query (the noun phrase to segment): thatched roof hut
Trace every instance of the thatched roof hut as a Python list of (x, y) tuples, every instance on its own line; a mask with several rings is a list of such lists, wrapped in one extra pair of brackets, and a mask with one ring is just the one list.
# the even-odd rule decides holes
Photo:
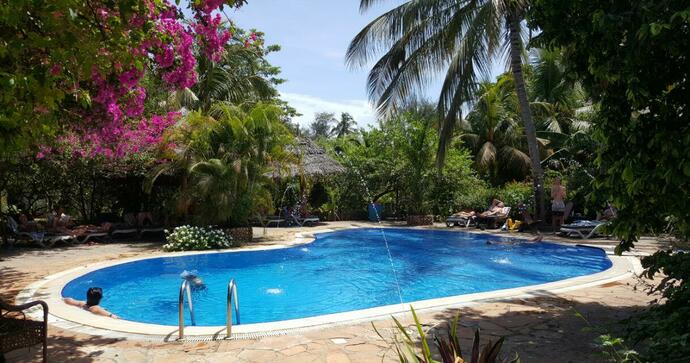
[(346, 169), (336, 160), (330, 157), (324, 149), (308, 138), (299, 137), (294, 145), (289, 146), (287, 150), (295, 154), (300, 162), (282, 166), (282, 168), (276, 168), (271, 172), (271, 176), (275, 178), (286, 177), (293, 177), (303, 175), (310, 177), (323, 177), (341, 173)]

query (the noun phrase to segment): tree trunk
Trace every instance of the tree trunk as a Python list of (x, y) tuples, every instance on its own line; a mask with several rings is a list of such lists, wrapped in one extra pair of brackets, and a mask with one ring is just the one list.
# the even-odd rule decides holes
[(513, 13), (508, 20), (510, 41), (511, 68), (514, 78), (515, 86), (518, 98), (520, 112), (521, 118), (524, 124), (526, 137), (532, 166), (532, 174), (533, 178), (536, 213), (543, 222), (545, 215), (544, 186), (543, 184), (544, 174), (541, 164), (539, 149), (536, 134), (536, 129), (533, 121), (528, 99), (522, 71), (522, 42), (520, 38), (520, 17)]

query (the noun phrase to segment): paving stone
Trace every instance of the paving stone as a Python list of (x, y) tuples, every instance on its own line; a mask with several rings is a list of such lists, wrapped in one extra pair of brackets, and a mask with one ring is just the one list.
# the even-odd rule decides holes
[(237, 357), (249, 362), (280, 362), (285, 357), (274, 351), (268, 350), (244, 349), (241, 353), (237, 355)]
[(326, 363), (349, 363), (351, 362), (347, 355), (345, 353), (341, 352), (330, 352), (326, 357)]
[(292, 356), (306, 351), (306, 347), (303, 345), (299, 345), (283, 350), (279, 351), (286, 356)]

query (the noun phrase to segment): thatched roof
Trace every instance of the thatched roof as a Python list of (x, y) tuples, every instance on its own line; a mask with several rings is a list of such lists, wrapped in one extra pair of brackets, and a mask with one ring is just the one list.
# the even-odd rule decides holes
[(304, 175), (312, 177), (322, 177), (341, 173), (346, 170), (339, 162), (328, 155), (325, 150), (310, 139), (301, 137), (297, 139), (295, 144), (288, 147), (287, 150), (295, 154), (300, 161), (297, 163), (288, 165), (281, 168), (276, 168), (270, 175), (275, 178), (282, 177), (294, 177), (300, 175)]

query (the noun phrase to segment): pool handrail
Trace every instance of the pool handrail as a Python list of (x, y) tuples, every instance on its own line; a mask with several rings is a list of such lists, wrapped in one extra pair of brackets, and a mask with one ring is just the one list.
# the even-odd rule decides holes
[(192, 325), (196, 325), (195, 317), (193, 307), (191, 291), (189, 281), (185, 279), (182, 283), (180, 289), (178, 305), (179, 327), (179, 339), (184, 339), (184, 297), (185, 291), (187, 295), (187, 299)]
[(232, 320), (231, 304), (234, 300), (235, 315), (237, 320), (237, 324), (240, 325), (240, 316), (239, 303), (237, 289), (237, 285), (234, 279), (232, 278), (228, 281), (227, 300), (227, 319), (226, 334), (226, 338), (231, 338)]

